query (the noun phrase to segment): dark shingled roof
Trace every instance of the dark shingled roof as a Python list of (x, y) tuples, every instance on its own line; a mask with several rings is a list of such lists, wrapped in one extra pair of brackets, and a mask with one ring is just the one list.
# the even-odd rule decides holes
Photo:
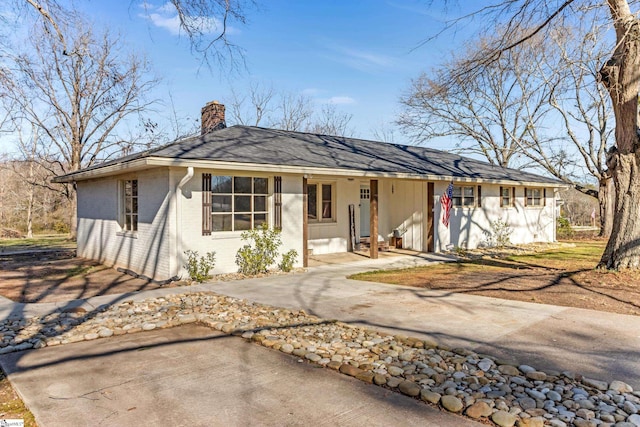
[(146, 157), (157, 157), (188, 160), (212, 160), (216, 161), (354, 170), (372, 172), (448, 176), (463, 178), (561, 184), (558, 180), (514, 169), (509, 169), (442, 151), (422, 147), (401, 145), (350, 138), (245, 126), (233, 126), (228, 128), (175, 142), (168, 145), (94, 166), (90, 170), (117, 163), (121, 163)]

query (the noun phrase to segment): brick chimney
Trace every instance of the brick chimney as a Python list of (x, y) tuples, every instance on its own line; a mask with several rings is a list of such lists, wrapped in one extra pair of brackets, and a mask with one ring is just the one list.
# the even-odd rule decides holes
[(204, 135), (210, 132), (226, 128), (225, 117), (225, 106), (217, 101), (213, 101), (206, 104), (201, 111), (201, 134)]

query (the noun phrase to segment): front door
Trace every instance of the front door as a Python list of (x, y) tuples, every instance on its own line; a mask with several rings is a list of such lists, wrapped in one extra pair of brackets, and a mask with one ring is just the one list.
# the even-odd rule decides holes
[(360, 188), (360, 237), (370, 237), (370, 189), (369, 185), (361, 185)]

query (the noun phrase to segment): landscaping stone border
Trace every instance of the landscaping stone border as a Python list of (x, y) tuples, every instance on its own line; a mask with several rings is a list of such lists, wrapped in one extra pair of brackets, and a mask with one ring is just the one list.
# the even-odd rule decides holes
[(324, 320), (300, 310), (283, 309), (211, 293), (184, 293), (135, 302), (131, 300), (90, 311), (77, 308), (40, 317), (12, 318), (0, 322), (0, 354), (171, 327), (197, 322), (227, 334), (238, 335), (247, 340), (298, 358), (300, 362), (312, 363), (335, 370), (368, 383), (394, 390), (457, 414), (503, 427), (521, 426), (640, 427), (640, 393), (622, 381), (607, 382), (586, 378), (571, 372), (543, 372), (527, 365), (515, 366), (490, 356), (480, 354), (461, 348), (449, 348), (434, 341), (387, 333), (331, 320)]

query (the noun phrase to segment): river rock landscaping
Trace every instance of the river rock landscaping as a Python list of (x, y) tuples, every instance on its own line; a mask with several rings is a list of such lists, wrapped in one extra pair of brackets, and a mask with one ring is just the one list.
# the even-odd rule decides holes
[(640, 427), (640, 393), (622, 381), (605, 382), (587, 378), (571, 372), (543, 372), (525, 364), (517, 366), (461, 348), (451, 349), (429, 340), (389, 334), (340, 322), (321, 319), (301, 311), (268, 306), (212, 293), (185, 293), (136, 302), (128, 301), (90, 311), (80, 308), (52, 313), (42, 317), (10, 318), (0, 322), (0, 354), (101, 338), (198, 322), (225, 333), (239, 335), (245, 339), (296, 357), (301, 361), (333, 369), (366, 382), (391, 389), (458, 414), (503, 427), (518, 426)]

